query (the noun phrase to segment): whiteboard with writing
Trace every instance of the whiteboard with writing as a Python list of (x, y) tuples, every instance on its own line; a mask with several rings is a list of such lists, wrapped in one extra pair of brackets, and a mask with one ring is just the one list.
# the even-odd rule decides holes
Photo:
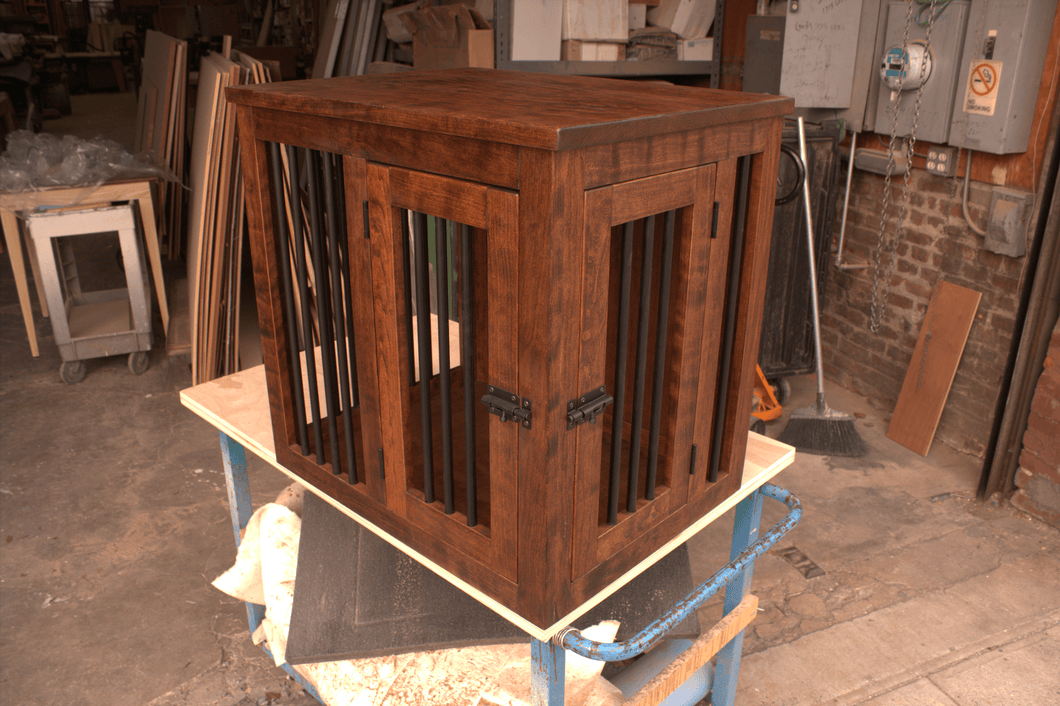
[(789, 0), (786, 20), (780, 94), (795, 98), (795, 106), (799, 108), (849, 108), (850, 103), (863, 0)]

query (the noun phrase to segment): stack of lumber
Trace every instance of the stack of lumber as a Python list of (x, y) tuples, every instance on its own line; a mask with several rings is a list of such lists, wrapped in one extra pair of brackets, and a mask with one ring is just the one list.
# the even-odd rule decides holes
[(311, 78), (328, 78), (334, 76), (363, 75), (371, 61), (383, 60), (386, 48), (386, 31), (382, 28), (383, 0), (329, 0), (311, 74)]
[(134, 153), (150, 153), (153, 163), (171, 170), (174, 179), (167, 182), (160, 196), (160, 229), (163, 235), (168, 236), (168, 254), (171, 258), (179, 255), (183, 228), (183, 182), (185, 159), (185, 145), (184, 116), (186, 101), (187, 71), (187, 42), (148, 29), (145, 42), (134, 142)]
[(193, 383), (197, 384), (238, 371), (240, 364), (240, 318), (243, 250), (245, 238), (243, 189), (236, 132), (236, 110), (228, 107), (223, 90), (232, 85), (271, 82), (270, 72), (264, 63), (234, 51), (232, 59), (217, 53), (209, 53), (201, 62), (193, 133), (190, 178), (191, 194), (188, 215), (187, 277)]

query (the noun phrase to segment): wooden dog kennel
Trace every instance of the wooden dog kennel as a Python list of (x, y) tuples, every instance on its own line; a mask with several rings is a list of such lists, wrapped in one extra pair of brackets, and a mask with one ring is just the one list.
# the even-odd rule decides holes
[(617, 80), (463, 69), (304, 81), (227, 89), (238, 115), (257, 297), (277, 457), (282, 466), (493, 601), (542, 629), (566, 617), (740, 488), (760, 327), (783, 115), (793, 110), (791, 99)]

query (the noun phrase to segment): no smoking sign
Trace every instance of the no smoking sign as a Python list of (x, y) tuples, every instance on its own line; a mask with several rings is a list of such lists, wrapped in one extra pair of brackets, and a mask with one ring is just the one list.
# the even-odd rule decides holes
[(1002, 63), (998, 61), (977, 60), (972, 62), (970, 67), (965, 98), (964, 111), (968, 113), (986, 116), (992, 116), (996, 106)]

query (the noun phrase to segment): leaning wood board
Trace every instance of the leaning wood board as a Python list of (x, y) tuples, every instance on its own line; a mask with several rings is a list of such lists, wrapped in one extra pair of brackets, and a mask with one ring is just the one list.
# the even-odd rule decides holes
[(367, 529), (538, 639), (545, 641), (605, 599), (668, 553), (717, 519), (792, 463), (794, 459), (794, 448), (755, 433), (749, 433), (742, 481), (739, 490), (687, 529), (603, 590), (547, 628), (538, 627), (331, 498), (325, 493), (281, 465), (277, 460), (269, 408), (264, 366), (255, 367), (183, 390), (180, 394), (183, 405), (265, 461), (320, 496)]
[(937, 428), (981, 298), (980, 293), (942, 280), (935, 289), (887, 433), (889, 438), (922, 455), (927, 455)]

